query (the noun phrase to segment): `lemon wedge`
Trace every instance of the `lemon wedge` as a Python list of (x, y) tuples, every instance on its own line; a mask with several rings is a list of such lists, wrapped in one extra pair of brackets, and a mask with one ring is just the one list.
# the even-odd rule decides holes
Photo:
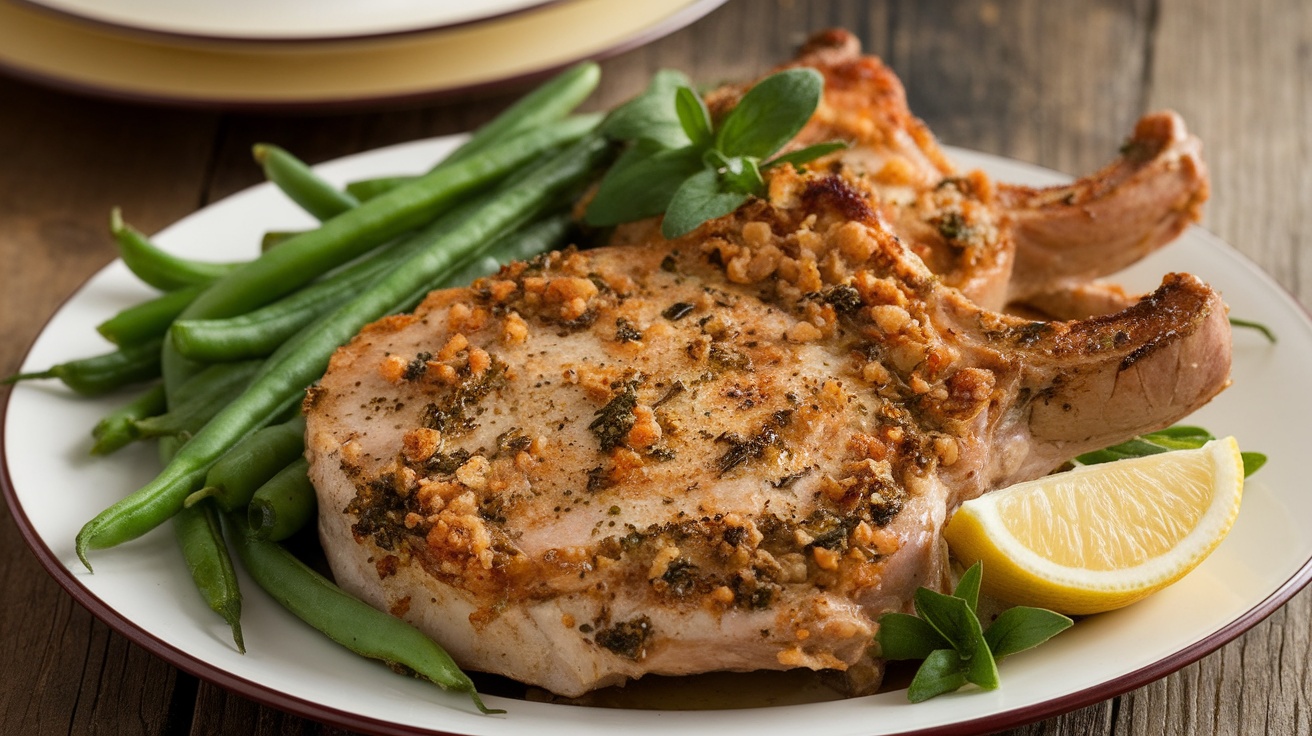
[(1236, 439), (1229, 437), (1208, 442), (1202, 447), (1077, 468), (999, 490), (962, 504), (944, 529), (953, 554), (966, 566), (984, 560), (984, 592), (1005, 601), (1077, 615), (1101, 612), (1125, 606), (1175, 582), (1199, 564), (1224, 539), (1239, 512), (1245, 472)]

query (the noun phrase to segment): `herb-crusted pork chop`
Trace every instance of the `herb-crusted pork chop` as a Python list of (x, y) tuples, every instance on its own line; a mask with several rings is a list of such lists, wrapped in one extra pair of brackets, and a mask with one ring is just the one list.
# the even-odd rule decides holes
[(1170, 424), (1210, 399), (1228, 381), (1230, 332), (1217, 294), (1192, 277), (1172, 274), (1154, 294), (1122, 313), (1080, 322), (1032, 322), (982, 310), (928, 271), (841, 177), (776, 170), (769, 195), (678, 240), (553, 253), (463, 288), (435, 292), (411, 315), (392, 316), (369, 327), (336, 354), (326, 375), (307, 397), (307, 450), (321, 503), (320, 536), (339, 585), (431, 633), (464, 667), (503, 674), (569, 696), (648, 674), (807, 667), (847, 671), (858, 689), (876, 684), (882, 668), (869, 651), (879, 614), (906, 609), (917, 586), (944, 587), (947, 569), (941, 526), (958, 503), (990, 489), (1045, 473), (1072, 455)]

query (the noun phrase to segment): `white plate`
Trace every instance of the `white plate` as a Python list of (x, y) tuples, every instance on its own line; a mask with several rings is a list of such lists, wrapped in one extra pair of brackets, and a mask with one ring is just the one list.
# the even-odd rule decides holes
[(133, 0), (23, 0), (32, 5), (82, 19), (138, 31), (190, 37), (242, 40), (314, 40), (362, 37), (429, 30), (488, 20), (559, 0), (333, 0)]
[[(1172, 269), (1194, 272), (1219, 287), (1237, 317), (1262, 321), (1281, 338), (1274, 346), (1252, 330), (1235, 333), (1234, 385), (1190, 420), (1220, 434), (1235, 434), (1244, 448), (1266, 452), (1271, 462), (1250, 480), (1237, 524), (1218, 550), (1180, 583), (1132, 607), (1088, 619), (1037, 650), (1010, 658), (1001, 665), (1002, 687), (994, 692), (963, 691), (911, 706), (900, 691), (830, 703), (776, 706), (748, 711), (613, 710), (489, 698), (490, 705), (509, 710), (502, 716), (479, 716), (464, 700), (345, 652), (282, 610), (246, 579), (243, 623), (249, 650), (245, 657), (234, 652), (226, 627), (203, 605), (188, 578), (167, 528), (94, 556), (95, 574), (85, 572), (74, 555), (73, 537), (88, 517), (148, 480), (156, 467), (150, 448), (131, 448), (111, 459), (90, 459), (85, 431), (117, 401), (76, 399), (56, 386), (20, 385), (11, 391), (4, 420), (5, 491), (20, 526), (42, 562), (76, 599), (125, 635), (175, 665), (256, 700), (349, 728), (384, 733), (528, 734), (583, 736), (666, 734), (682, 730), (729, 735), (980, 732), (1012, 726), (1100, 701), (1179, 669), (1240, 634), (1284, 603), (1309, 580), (1312, 539), (1302, 522), (1312, 516), (1312, 501), (1300, 472), (1305, 418), (1312, 415), (1312, 396), (1287, 389), (1300, 384), (1312, 359), (1312, 325), (1300, 306), (1248, 260), (1207, 232), (1196, 228), (1127, 273), (1124, 282), (1148, 290)], [(161, 246), (194, 257), (229, 259), (233, 243), (246, 243), (253, 254), (263, 231), (302, 228), (311, 221), (268, 185), (260, 185), (198, 212), (157, 235)], [(33, 370), (96, 351), (94, 325), (105, 316), (148, 295), (117, 261), (95, 276), (60, 309), (34, 344), (23, 368)], [(320, 168), (331, 181), (424, 170), (453, 144), (449, 139), (417, 142), (350, 157)], [(1030, 166), (963, 151), (950, 151), (965, 167), (981, 167), (1000, 180), (1048, 184), (1063, 177)]]
[(406, 102), (497, 86), (540, 76), (585, 58), (597, 59), (631, 49), (693, 23), (725, 0), (569, 0), (481, 23), (396, 36), (314, 42), (181, 42), (177, 39), (122, 32), (114, 28), (84, 23), (10, 2), (0, 1), (0, 70), (55, 86), (119, 98), (201, 106), (267, 110), (357, 107), (384, 102)]

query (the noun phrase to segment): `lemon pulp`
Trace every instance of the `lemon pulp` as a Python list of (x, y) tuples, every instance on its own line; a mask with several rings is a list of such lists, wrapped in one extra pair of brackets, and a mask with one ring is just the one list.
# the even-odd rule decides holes
[(1069, 614), (1093, 613), (1124, 606), (1173, 583), (1200, 563), (1227, 534), (1238, 512), (1243, 486), (1242, 461), (1236, 440), (1225, 437), (1198, 448), (1079, 468), (1011, 486), (963, 504), (944, 531), (954, 554), (966, 565), (985, 560), (984, 590), (1011, 603), (1040, 606)]

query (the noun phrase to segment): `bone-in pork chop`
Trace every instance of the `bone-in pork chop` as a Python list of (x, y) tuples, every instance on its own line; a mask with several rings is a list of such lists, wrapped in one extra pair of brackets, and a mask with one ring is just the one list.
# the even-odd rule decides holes
[[(1064, 303), (1063, 313), (1075, 313), (1088, 299), (1066, 297), (1068, 291), (1086, 291), (1088, 281), (1117, 272), (1171, 241), (1199, 218), (1210, 189), (1198, 139), (1189, 134), (1179, 116), (1167, 110), (1143, 116), (1113, 163), (1068, 185), (1038, 188), (992, 181), (980, 171), (960, 172), (939, 145), (931, 130), (910, 112), (901, 81), (877, 57), (861, 55), (858, 39), (846, 31), (835, 29), (813, 35), (789, 65), (816, 68), (826, 79), (821, 106), (792, 144), (793, 148), (829, 140), (846, 141), (850, 147), (816, 163), (856, 180), (897, 235), (907, 241), (931, 269), (978, 304), (997, 309), (1015, 301), (1040, 306)], [(749, 85), (718, 88), (707, 99), (714, 115), (725, 116)]]
[(942, 525), (956, 505), (990, 489), (1048, 472), (1070, 456), (1170, 424), (1205, 403), (1227, 383), (1230, 327), (1216, 293), (1189, 275), (1168, 275), (1156, 292), (1122, 313), (1080, 322), (1033, 322), (983, 310), (933, 276), (840, 176), (774, 171), (769, 195), (680, 239), (545, 255), (464, 288), (435, 291), (415, 312), (378, 321), (337, 352), (327, 373), (307, 398), (307, 450), (320, 500), (321, 539), (339, 585), (431, 633), (464, 667), (503, 674), (569, 696), (647, 674), (797, 668), (844, 670), (856, 687), (870, 687), (882, 672), (869, 650), (879, 614), (906, 609), (917, 586), (943, 587), (946, 572)]

